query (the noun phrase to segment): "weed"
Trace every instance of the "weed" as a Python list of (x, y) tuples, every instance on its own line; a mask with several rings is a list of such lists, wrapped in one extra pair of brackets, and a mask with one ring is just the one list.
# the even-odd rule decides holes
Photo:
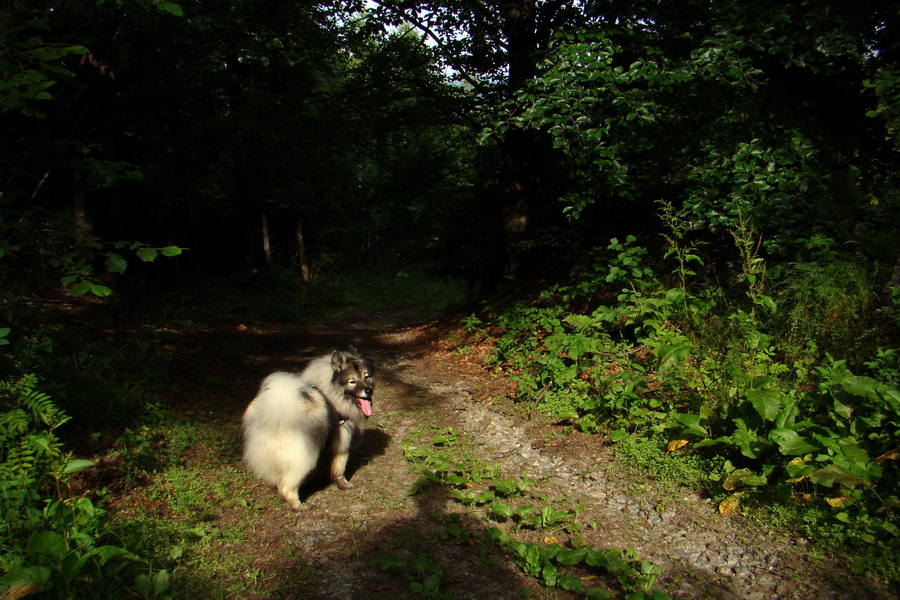
[[(587, 598), (610, 598), (610, 592), (603, 588), (584, 589), (582, 580), (567, 571), (576, 565), (597, 569), (615, 576), (630, 598), (653, 598), (661, 600), (668, 597), (652, 589), (660, 568), (638, 557), (631, 549), (598, 551), (582, 545), (568, 549), (554, 543), (538, 544), (520, 541), (513, 537), (524, 529), (541, 531), (547, 540), (555, 540), (554, 533), (566, 531), (572, 540), (580, 539), (577, 534), (584, 528), (578, 521), (582, 507), (566, 508), (563, 503), (536, 505), (539, 498), (529, 493), (535, 482), (525, 477), (503, 477), (498, 470), (478, 463), (465, 449), (465, 442), (450, 428), (439, 429), (433, 426), (413, 430), (404, 442), (404, 451), (407, 459), (416, 466), (422, 477), (411, 487), (410, 493), (422, 493), (427, 487), (440, 486), (455, 501), (474, 510), (480, 510), (486, 519), (496, 524), (487, 531), (484, 541), (486, 548), (498, 546), (518, 560), (524, 574), (537, 580), (549, 589), (586, 594)], [(412, 592), (422, 597), (443, 598), (439, 589), (442, 573), (422, 568), (413, 569), (408, 561), (394, 555), (375, 560), (381, 568), (398, 570), (410, 581)], [(456, 525), (451, 525), (440, 535), (443, 539), (459, 543), (471, 542), (471, 538)], [(490, 558), (483, 552), (481, 564), (490, 565)], [(447, 450), (452, 450), (455, 460), (450, 460)], [(498, 526), (508, 524), (505, 531)]]
[(417, 554), (413, 559), (407, 560), (395, 555), (389, 555), (374, 558), (369, 562), (383, 571), (393, 571), (398, 573), (410, 583), (410, 591), (414, 597), (436, 600), (442, 600), (449, 597), (440, 588), (446, 581), (446, 574), (442, 566), (434, 562), (425, 554)]

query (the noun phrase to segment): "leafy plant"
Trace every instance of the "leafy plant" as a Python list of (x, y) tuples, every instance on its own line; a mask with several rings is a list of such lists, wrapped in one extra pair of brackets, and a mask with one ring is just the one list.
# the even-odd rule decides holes
[[(519, 541), (513, 536), (523, 529), (537, 529), (549, 535), (563, 529), (572, 534), (582, 529), (576, 520), (582, 508), (566, 509), (549, 503), (537, 507), (534, 501), (523, 504), (512, 504), (513, 500), (525, 498), (535, 482), (526, 478), (498, 477), (496, 471), (478, 464), (470, 457), (466, 458), (460, 447), (463, 443), (452, 429), (418, 428), (403, 442), (406, 459), (415, 464), (422, 476), (412, 487), (409, 493), (423, 493), (427, 487), (440, 486), (457, 502), (471, 508), (483, 510), (486, 518), (496, 523), (507, 522), (513, 526), (511, 534), (494, 525), (487, 531), (485, 540), (488, 546), (499, 546), (517, 559), (524, 573), (550, 588), (586, 594), (590, 598), (611, 598), (611, 593), (603, 587), (585, 589), (580, 578), (566, 572), (567, 568), (578, 565), (614, 575), (631, 598), (664, 600), (668, 596), (652, 589), (660, 568), (638, 557), (633, 550), (612, 549), (600, 551), (585, 547), (567, 549), (557, 544), (539, 544)], [(421, 556), (412, 563), (394, 555), (375, 559), (373, 563), (382, 568), (399, 570), (404, 577), (410, 580), (412, 592), (425, 597), (443, 597), (437, 589), (444, 573), (439, 567), (431, 570)], [(443, 537), (459, 540), (471, 540), (456, 526)], [(456, 453), (457, 461), (449, 462), (445, 453), (450, 447)], [(425, 443), (426, 430), (430, 436), (430, 443)], [(444, 470), (432, 470), (437, 465)]]
[[(54, 403), (50, 397), (38, 390), (36, 376), (28, 375), (16, 381), (0, 382), (0, 490), (0, 512), (4, 517), (4, 526), (0, 533), (0, 541), (5, 549), (0, 587), (5, 594), (20, 595), (42, 591), (53, 597), (65, 598), (90, 595), (93, 586), (103, 580), (109, 593), (127, 588), (146, 567), (143, 561), (126, 549), (116, 545), (100, 543), (106, 531), (102, 510), (87, 497), (75, 497), (71, 487), (71, 476), (94, 465), (92, 461), (72, 458), (53, 432), (70, 419)], [(155, 589), (162, 592), (166, 587), (159, 585)]]
[(410, 561), (395, 555), (388, 555), (371, 559), (370, 563), (384, 571), (395, 571), (410, 582), (410, 591), (414, 597), (438, 600), (449, 598), (445, 593), (440, 590), (441, 585), (446, 581), (446, 574), (442, 566), (431, 561), (429, 557), (423, 554), (418, 554)]

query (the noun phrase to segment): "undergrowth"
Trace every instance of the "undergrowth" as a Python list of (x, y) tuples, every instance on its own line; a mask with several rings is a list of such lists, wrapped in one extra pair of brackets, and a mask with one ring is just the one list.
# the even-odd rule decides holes
[(895, 582), (900, 579), (895, 563), (880, 559), (900, 550), (898, 471), (900, 427), (899, 349), (900, 292), (877, 277), (879, 267), (835, 251), (833, 241), (819, 236), (800, 241), (796, 259), (769, 269), (758, 236), (741, 218), (733, 232), (738, 259), (733, 271), (708, 269), (697, 247), (687, 242), (688, 228), (670, 211), (662, 211), (667, 225), (664, 259), (656, 259), (633, 235), (596, 250), (566, 283), (550, 285), (534, 299), (468, 316), (463, 325), (470, 335), (489, 337), (496, 347), (489, 363), (517, 382), (521, 400), (557, 419), (568, 419), (586, 433), (606, 433), (624, 455), (632, 454), (660, 477), (710, 483), (724, 513), (766, 504), (794, 509), (847, 548), (851, 563)]
[[(403, 442), (404, 455), (415, 467), (420, 476), (410, 489), (410, 494), (419, 494), (437, 488), (454, 502), (483, 515), (488, 527), (479, 543), (482, 548), (497, 548), (509, 554), (516, 562), (524, 575), (533, 578), (547, 588), (582, 594), (588, 598), (609, 598), (623, 591), (632, 600), (650, 599), (663, 600), (669, 596), (653, 588), (661, 568), (640, 557), (630, 548), (597, 549), (584, 542), (583, 528), (597, 526), (581, 522), (582, 506), (567, 506), (564, 500), (550, 500), (531, 493), (535, 482), (529, 478), (504, 475), (497, 466), (486, 463), (471, 450), (465, 439), (452, 429), (431, 426), (414, 429)], [(424, 573), (424, 580), (413, 579), (409, 590), (417, 597), (438, 598), (446, 597), (440, 588), (440, 572)], [(407, 562), (395, 556), (375, 557), (372, 563), (385, 570), (407, 568)], [(600, 583), (598, 574), (619, 584), (610, 589)], [(458, 527), (448, 536), (456, 538), (467, 538)], [(528, 541), (534, 537), (531, 533), (538, 533), (542, 542)]]

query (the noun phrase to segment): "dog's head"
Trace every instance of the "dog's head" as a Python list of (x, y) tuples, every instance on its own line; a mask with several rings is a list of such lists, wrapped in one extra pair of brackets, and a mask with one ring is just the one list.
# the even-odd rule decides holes
[(366, 417), (370, 417), (373, 412), (372, 403), (375, 384), (375, 376), (374, 367), (370, 360), (364, 357), (355, 349), (351, 347), (350, 351), (334, 351), (331, 358), (332, 366), (334, 370), (334, 381), (342, 387), (346, 396), (356, 402), (360, 409)]

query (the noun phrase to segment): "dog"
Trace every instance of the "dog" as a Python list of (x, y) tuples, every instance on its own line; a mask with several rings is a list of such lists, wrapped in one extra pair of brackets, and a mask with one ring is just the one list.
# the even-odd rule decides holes
[(342, 490), (352, 486), (346, 478), (346, 468), (352, 443), (361, 435), (366, 419), (374, 413), (372, 406), (375, 383), (375, 375), (373, 363), (351, 347), (349, 351), (336, 351), (312, 360), (302, 373), (274, 372), (264, 379), (257, 394), (243, 414), (242, 425), (244, 446), (243, 459), (251, 471), (261, 479), (276, 486), (278, 492), (294, 510), (300, 510), (299, 489), (318, 464), (321, 455), (326, 454), (330, 457), (330, 478)]

